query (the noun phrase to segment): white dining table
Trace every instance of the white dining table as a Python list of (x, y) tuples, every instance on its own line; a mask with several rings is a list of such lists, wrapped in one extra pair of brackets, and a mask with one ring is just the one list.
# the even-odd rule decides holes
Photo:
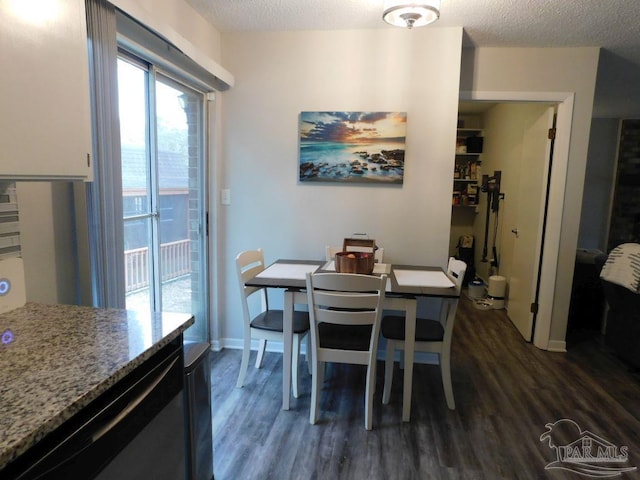
[[(417, 302), (417, 298), (422, 297), (441, 298), (443, 302), (457, 303), (461, 293), (440, 267), (404, 265), (376, 264), (374, 274), (388, 273), (384, 307), (388, 310), (399, 310), (405, 312), (405, 334), (403, 400), (402, 419), (407, 423), (410, 419), (412, 392)], [(246, 286), (259, 286), (284, 289), (283, 322), (283, 397), (282, 406), (283, 410), (290, 410), (293, 336), (293, 314), (295, 305), (307, 305), (307, 294), (305, 290), (305, 276), (307, 272), (335, 271), (332, 262), (309, 260), (289, 260), (283, 259), (275, 262), (253, 278), (246, 282)], [(455, 308), (448, 308), (449, 312), (455, 312)]]

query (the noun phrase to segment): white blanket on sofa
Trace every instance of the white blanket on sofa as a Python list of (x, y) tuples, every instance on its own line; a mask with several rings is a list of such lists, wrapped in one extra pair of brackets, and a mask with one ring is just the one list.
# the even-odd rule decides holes
[(600, 278), (607, 281), (624, 287), (636, 293), (640, 293), (640, 244), (634, 243), (622, 244), (612, 250), (609, 254), (600, 274)]

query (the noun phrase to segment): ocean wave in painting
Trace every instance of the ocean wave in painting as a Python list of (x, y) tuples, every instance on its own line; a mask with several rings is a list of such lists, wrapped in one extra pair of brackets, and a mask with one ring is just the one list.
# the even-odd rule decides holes
[[(300, 181), (380, 181), (390, 183), (402, 183), (404, 172), (404, 148), (393, 148), (393, 144), (382, 148), (377, 145), (311, 144), (301, 145), (300, 164)], [(395, 145), (399, 147), (405, 145)]]

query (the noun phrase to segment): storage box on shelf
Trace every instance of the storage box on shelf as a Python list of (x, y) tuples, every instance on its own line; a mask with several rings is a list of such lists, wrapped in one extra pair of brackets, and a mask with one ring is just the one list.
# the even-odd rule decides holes
[(454, 172), (452, 204), (455, 207), (474, 206), (478, 205), (479, 191), (478, 183), (481, 178), (480, 168), (481, 166), (481, 156), (483, 144), (482, 130), (478, 129), (466, 129), (462, 128), (457, 130), (456, 154)]

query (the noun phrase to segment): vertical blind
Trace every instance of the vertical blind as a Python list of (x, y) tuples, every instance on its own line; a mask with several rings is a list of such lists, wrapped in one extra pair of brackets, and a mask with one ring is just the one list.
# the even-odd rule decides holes
[(94, 306), (109, 308), (125, 308), (124, 273), (124, 244), (122, 232), (122, 210), (120, 140), (118, 111), (117, 74), (117, 39), (115, 7), (105, 0), (86, 0), (92, 111), (92, 129), (94, 160), (94, 182), (87, 185), (87, 195), (92, 288)]

